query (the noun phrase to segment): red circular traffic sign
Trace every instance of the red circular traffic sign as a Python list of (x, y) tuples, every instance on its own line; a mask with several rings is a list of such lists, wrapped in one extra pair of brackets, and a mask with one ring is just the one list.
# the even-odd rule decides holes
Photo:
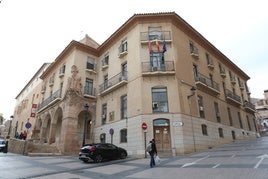
[(147, 125), (144, 121), (142, 124), (142, 129), (145, 130), (147, 129)]

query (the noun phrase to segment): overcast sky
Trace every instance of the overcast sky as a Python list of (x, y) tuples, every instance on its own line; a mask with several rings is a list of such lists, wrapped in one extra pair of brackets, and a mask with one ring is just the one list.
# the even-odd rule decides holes
[(251, 92), (251, 97), (263, 98), (263, 91), (268, 89), (268, 53), (268, 15), (267, 10), (268, 4), (267, 0), (190, 0), (99, 0), (95, 1), (87, 0), (0, 0), (0, 61), (1, 65), (0, 76), (1, 87), (0, 96), (0, 111), (7, 120), (14, 112), (15, 102), (15, 98), (41, 66), (44, 62), (53, 62), (65, 47), (73, 40), (79, 41), (86, 34), (101, 44), (125, 22), (136, 13), (175, 12), (180, 16), (246, 73), (252, 78), (247, 82)]

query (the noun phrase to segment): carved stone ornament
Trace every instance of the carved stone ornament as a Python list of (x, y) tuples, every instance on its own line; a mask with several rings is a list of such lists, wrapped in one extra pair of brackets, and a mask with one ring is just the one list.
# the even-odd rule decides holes
[(71, 68), (71, 70), (72, 76), (68, 78), (67, 92), (68, 91), (70, 90), (75, 92), (79, 95), (82, 95), (82, 87), (81, 78), (82, 77), (78, 76), (78, 72), (79, 72), (76, 66), (74, 64)]

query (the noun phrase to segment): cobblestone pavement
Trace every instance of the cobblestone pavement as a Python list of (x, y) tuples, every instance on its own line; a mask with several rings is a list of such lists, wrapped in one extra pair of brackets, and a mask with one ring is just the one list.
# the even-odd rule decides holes
[(49, 179), (53, 178), (60, 179), (109, 179), (119, 179), (123, 178), (132, 179), (145, 179), (150, 178), (169, 179), (198, 179), (237, 179), (241, 178), (246, 179), (268, 179), (268, 137), (250, 140), (237, 142), (218, 148), (216, 148), (188, 155), (166, 158), (161, 158), (161, 163), (154, 168), (149, 168), (149, 158), (136, 159), (134, 158), (128, 158), (124, 160), (117, 160), (105, 162), (98, 164), (92, 162), (88, 163), (84, 163), (79, 160), (77, 156), (63, 156), (35, 157), (23, 156), (10, 153), (6, 154), (0, 153), (0, 178), (6, 178), (10, 179), (21, 178), (28, 178)]

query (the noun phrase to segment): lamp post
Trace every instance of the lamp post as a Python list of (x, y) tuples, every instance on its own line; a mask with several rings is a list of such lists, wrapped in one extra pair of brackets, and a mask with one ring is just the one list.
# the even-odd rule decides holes
[(10, 117), (9, 128), (8, 133), (8, 137), (10, 135), (12, 123), (13, 117), (14, 119), (13, 115), (11, 116)]
[(87, 104), (84, 105), (85, 116), (84, 121), (84, 126), (83, 137), (82, 148), (85, 144), (86, 133), (87, 127), (87, 115), (89, 107), (89, 105)]
[(194, 97), (196, 89), (197, 88), (193, 87), (189, 90), (191, 90), (192, 94), (187, 96), (189, 106), (191, 121), (191, 125), (192, 131), (193, 143), (194, 151), (196, 152), (195, 136), (194, 131), (193, 120), (191, 107), (189, 98), (190, 99), (193, 95)]

